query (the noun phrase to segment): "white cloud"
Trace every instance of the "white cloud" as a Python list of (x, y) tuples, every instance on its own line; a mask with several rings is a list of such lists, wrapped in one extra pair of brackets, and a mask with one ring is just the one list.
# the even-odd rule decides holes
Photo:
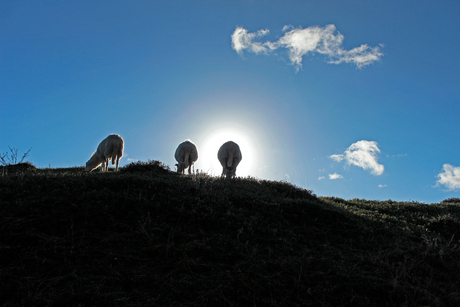
[(344, 155), (342, 154), (338, 155), (331, 155), (330, 158), (338, 162), (340, 162), (345, 159)]
[(335, 174), (329, 174), (329, 178), (330, 180), (334, 180), (343, 178), (343, 176), (337, 173), (333, 173)]
[(336, 31), (335, 25), (331, 24), (324, 27), (313, 26), (306, 28), (295, 28), (288, 25), (283, 27), (283, 32), (287, 32), (278, 41), (274, 42), (268, 41), (264, 43), (256, 42), (255, 38), (264, 36), (268, 34), (270, 30), (260, 30), (254, 33), (250, 33), (245, 29), (238, 26), (232, 35), (232, 46), (240, 55), (246, 49), (257, 54), (262, 52), (264, 53), (281, 48), (286, 48), (292, 63), (298, 71), (302, 66), (302, 60), (305, 55), (317, 53), (326, 55), (329, 58), (328, 63), (337, 64), (344, 63), (352, 63), (361, 68), (374, 62), (379, 60), (383, 55), (379, 48), (383, 46), (370, 48), (366, 43), (350, 50), (346, 50), (342, 49), (342, 44), (344, 39), (343, 35)]
[(437, 175), (437, 178), (439, 178), (437, 182), (437, 186), (439, 186), (439, 184), (443, 185), (452, 190), (460, 189), (460, 167), (455, 167), (449, 164), (444, 164), (443, 167), (443, 172)]
[(386, 185), (384, 185), (380, 184), (379, 183), (378, 188), (384, 188), (388, 186)]
[(255, 33), (250, 33), (245, 29), (241, 27), (237, 27), (231, 37), (232, 39), (232, 48), (236, 50), (240, 55), (244, 49), (248, 49), (253, 52), (257, 54), (262, 52), (267, 54), (268, 48), (265, 43), (263, 44), (254, 41), (255, 38), (264, 36), (268, 34), (270, 30), (260, 30)]
[(378, 146), (378, 142), (362, 140), (352, 144), (343, 154), (335, 155), (330, 156), (330, 158), (336, 161), (340, 162), (345, 159), (349, 165), (354, 165), (362, 168), (365, 170), (370, 170), (373, 175), (382, 175), (384, 171), (384, 166), (378, 163), (378, 159), (377, 155), (381, 152)]
[(318, 179), (318, 180), (322, 180), (326, 178), (323, 176), (320, 176)]

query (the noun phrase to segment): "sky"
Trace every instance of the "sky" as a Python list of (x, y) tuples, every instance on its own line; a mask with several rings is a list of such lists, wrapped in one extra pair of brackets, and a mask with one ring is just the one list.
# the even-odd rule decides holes
[(74, 1), (0, 1), (0, 153), (6, 153), (11, 148), (18, 149), (18, 157), (31, 148), (26, 160), (41, 168), (83, 166), (103, 139), (113, 133), (121, 135), (126, 143), (120, 166), (137, 161), (159, 160), (175, 170), (174, 151), (183, 140), (190, 139), (197, 145), (200, 154), (194, 168), (218, 177), (222, 171), (217, 155), (218, 147), (230, 139), (240, 144), (243, 158), (236, 172), (237, 176), (286, 181), (321, 196), (332, 196), (347, 199), (391, 200), (436, 203), (451, 197), (460, 197), (460, 56), (460, 1), (258, 1), (254, 0), (216, 1), (91, 1)]

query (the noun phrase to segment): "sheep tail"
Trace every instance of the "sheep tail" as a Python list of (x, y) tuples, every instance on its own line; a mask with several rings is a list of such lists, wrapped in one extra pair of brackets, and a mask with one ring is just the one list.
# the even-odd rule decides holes
[(227, 166), (230, 167), (232, 166), (233, 160), (233, 153), (229, 153), (229, 155), (227, 161)]
[(190, 161), (191, 159), (190, 154), (191, 153), (187, 152), (185, 154), (184, 164), (187, 163), (189, 163), (188, 165), (185, 165), (185, 167), (191, 166), (190, 165)]

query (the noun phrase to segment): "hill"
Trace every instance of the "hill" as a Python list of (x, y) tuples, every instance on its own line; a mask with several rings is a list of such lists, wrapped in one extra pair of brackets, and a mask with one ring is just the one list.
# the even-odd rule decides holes
[(82, 167), (55, 169), (14, 168), (0, 170), (0, 300), (4, 306), (460, 306), (460, 206), (455, 203), (430, 204), (349, 200), (316, 197), (311, 191), (298, 188), (288, 183), (246, 178), (227, 180), (203, 175), (178, 175), (157, 161), (132, 163), (117, 171), (85, 173)]

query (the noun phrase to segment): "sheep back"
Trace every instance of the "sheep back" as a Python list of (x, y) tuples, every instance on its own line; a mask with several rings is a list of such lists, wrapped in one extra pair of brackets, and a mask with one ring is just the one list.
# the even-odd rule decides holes
[(236, 168), (242, 159), (242, 154), (238, 144), (232, 141), (228, 141), (221, 146), (218, 152), (218, 159), (223, 167), (223, 171), (222, 175), (226, 175), (228, 177), (234, 177), (236, 172)]
[(188, 167), (191, 167), (198, 159), (198, 152), (197, 148), (195, 144), (189, 140), (187, 140), (179, 144), (175, 152), (175, 158), (178, 163), (179, 163), (180, 167), (178, 167), (178, 172), (182, 172), (184, 170)]
[(116, 164), (115, 163), (115, 159), (120, 159), (123, 155), (124, 145), (124, 141), (121, 136), (120, 136), (116, 134), (111, 134), (99, 144), (97, 152), (99, 153), (100, 157), (104, 157), (104, 161), (112, 160), (112, 165)]

